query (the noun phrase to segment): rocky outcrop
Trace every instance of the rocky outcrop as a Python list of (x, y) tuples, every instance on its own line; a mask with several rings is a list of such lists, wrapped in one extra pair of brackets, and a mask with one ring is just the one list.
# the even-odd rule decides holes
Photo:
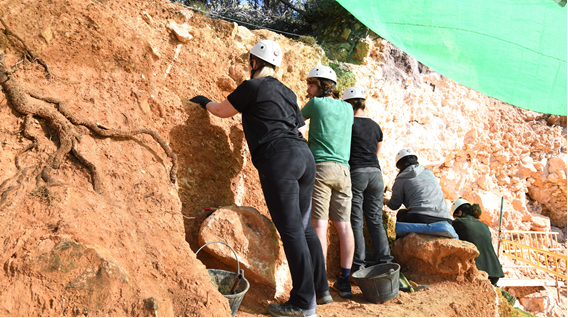
[(482, 206), (484, 215), (481, 219), (492, 228), (498, 227), (501, 196), (505, 198), (503, 225), (506, 230), (527, 230), (544, 227), (532, 224), (534, 213), (549, 217), (551, 224), (562, 228), (566, 226), (566, 140), (563, 136), (567, 128), (561, 118), (550, 123), (546, 120), (552, 117), (516, 108), (475, 92), (435, 73), (408, 56), (401, 53), (385, 40), (374, 41), (365, 66), (347, 65), (356, 77), (356, 85), (367, 90), (367, 115), (381, 125), (384, 135), (383, 146), (379, 157), (386, 184), (391, 185), (397, 173), (394, 161), (395, 155), (403, 146), (411, 146), (418, 154), (420, 163), (432, 170), (438, 178), (448, 204), (460, 197)]
[(190, 41), (193, 37), (193, 35), (189, 32), (192, 32), (192, 28), (186, 24), (179, 25), (174, 21), (170, 21), (167, 27), (171, 30), (179, 42), (186, 43)]
[[(2, 257), (1, 297), (0, 312), (4, 316), (154, 316), (167, 317), (179, 315), (206, 315), (221, 316), (230, 314), (228, 302), (210, 282), (205, 266), (197, 260), (183, 239), (183, 234), (172, 227), (155, 231), (145, 225), (129, 224), (116, 209), (114, 215), (104, 220), (90, 215), (91, 222), (80, 221), (68, 223), (72, 218), (68, 217), (53, 223), (47, 221), (47, 227), (35, 225), (38, 230), (15, 228), (9, 228), (3, 233), (5, 245)], [(22, 224), (26, 224), (12, 214), (13, 209), (3, 210), (3, 215)], [(131, 230), (125, 231), (114, 226), (114, 221), (121, 222)], [(151, 242), (140, 245), (138, 240), (147, 236)], [(141, 221), (146, 225), (152, 222), (142, 216)], [(61, 213), (57, 207), (52, 207), (53, 213)], [(82, 213), (69, 206), (73, 214)], [(94, 225), (100, 224), (108, 230), (102, 230)], [(35, 217), (47, 219), (39, 212)], [(171, 235), (165, 240), (161, 235)]]
[(544, 213), (548, 215), (552, 224), (558, 227), (566, 227), (567, 212), (566, 208), (567, 204), (567, 178), (566, 174), (567, 164), (567, 154), (559, 154), (543, 160), (539, 162), (535, 162), (529, 157), (525, 158), (521, 167), (521, 173), (527, 181), (528, 187), (528, 195), (534, 200), (540, 203), (544, 208)]
[(474, 259), (479, 255), (477, 248), (471, 243), (455, 239), (446, 238), (415, 233), (411, 233), (395, 242), (393, 252), (396, 262), (415, 271), (430, 275), (445, 277), (452, 280), (462, 281), (465, 279), (472, 279), (483, 275), (476, 267)]
[[(202, 224), (199, 235), (199, 244), (202, 246), (209, 242), (218, 241), (226, 243), (234, 249), (238, 256), (240, 267), (245, 270), (245, 278), (275, 288), (277, 297), (290, 291), (291, 287), (291, 279), (287, 262), (276, 228), (270, 220), (251, 207), (226, 206), (220, 208), (208, 217)], [(203, 249), (226, 264), (237, 270), (237, 263), (231, 250), (222, 244), (209, 244)]]
[[(104, 315), (105, 312), (116, 311), (116, 304), (121, 302), (121, 297), (130, 298), (134, 296), (135, 281), (116, 259), (111, 256), (109, 251), (99, 246), (88, 246), (64, 237), (51, 237), (41, 240), (37, 247), (36, 253), (31, 252), (25, 253), (24, 257), (13, 257), (4, 264), (4, 268), (12, 278), (19, 277), (18, 281), (11, 282), (4, 290), (12, 299), (3, 299), (6, 312), (26, 315), (28, 309), (33, 307), (26, 297), (19, 297), (18, 289), (28, 284), (34, 285), (32, 295), (40, 303), (50, 309), (46, 312), (52, 316), (58, 316), (61, 312), (76, 315)], [(159, 301), (156, 297), (152, 297), (153, 306), (147, 309), (142, 300), (137, 303), (130, 310), (133, 315), (149, 315), (172, 316), (173, 312), (172, 302), (166, 299)], [(62, 293), (62, 297), (50, 298), (49, 288), (56, 288)], [(52, 286), (42, 286), (39, 282), (38, 277), (43, 277), (52, 282)], [(57, 281), (66, 281), (65, 285), (56, 284)]]
[(566, 311), (561, 307), (560, 300), (556, 299), (559, 290), (554, 287), (543, 287), (539, 286), (537, 287), (505, 287), (505, 289), (515, 297), (526, 311), (536, 314), (537, 316), (558, 317), (566, 317)]

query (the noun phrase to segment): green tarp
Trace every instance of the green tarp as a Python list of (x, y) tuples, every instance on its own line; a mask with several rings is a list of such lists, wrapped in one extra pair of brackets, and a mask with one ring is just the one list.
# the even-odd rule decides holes
[(548, 114), (567, 115), (567, 8), (552, 0), (339, 0), (337, 1), (370, 29), (422, 63), (444, 76), (486, 95), (518, 107)]

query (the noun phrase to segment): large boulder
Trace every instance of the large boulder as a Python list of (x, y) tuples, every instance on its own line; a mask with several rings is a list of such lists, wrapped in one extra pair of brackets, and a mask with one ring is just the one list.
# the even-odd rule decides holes
[(547, 217), (536, 213), (532, 213), (531, 216), (531, 231), (549, 232), (551, 228), (550, 219)]
[[(61, 228), (54, 233), (39, 235), (29, 229), (22, 232), (11, 233), (9, 255), (3, 254), (0, 262), (3, 267), (0, 316), (154, 316), (158, 317), (185, 316), (225, 316), (230, 314), (229, 303), (210, 282), (205, 267), (193, 254), (179, 232), (159, 228), (170, 240), (164, 239), (159, 230), (147, 236), (153, 240), (143, 241), (149, 227), (129, 227), (133, 236), (143, 242), (149, 242), (141, 248), (130, 240), (129, 235), (121, 236), (120, 251), (116, 251), (102, 240), (97, 242), (86, 233), (102, 233), (96, 226), (91, 226), (90, 231), (82, 230), (83, 238), (68, 232), (66, 222), (60, 222)], [(109, 229), (106, 238), (118, 241)], [(111, 220), (104, 226), (111, 224), (113, 217), (106, 217)], [(114, 231), (125, 233), (121, 228)], [(73, 227), (82, 225), (78, 221)], [(146, 248), (149, 256), (143, 252)]]
[(411, 233), (395, 242), (393, 252), (396, 262), (416, 272), (420, 272), (429, 275), (439, 276), (458, 281), (470, 280), (474, 277), (479, 276), (479, 272), (476, 267), (474, 259), (479, 255), (477, 248), (471, 243), (460, 240), (434, 236), (414, 233)]
[(543, 291), (537, 292), (526, 296), (519, 299), (522, 306), (528, 311), (532, 313), (545, 313), (547, 314), (550, 310), (554, 308), (555, 302), (554, 298), (550, 295)]
[(531, 173), (531, 182), (528, 188), (528, 193), (531, 198), (544, 206), (546, 215), (550, 218), (550, 222), (554, 225), (561, 228), (566, 226), (567, 207), (567, 189), (566, 166), (567, 157), (564, 153), (559, 155), (551, 157), (550, 159), (537, 162), (534, 166), (538, 173)]
[[(275, 288), (277, 297), (289, 292), (291, 288), (291, 278), (286, 258), (276, 229), (271, 220), (261, 214), (255, 209), (251, 207), (226, 206), (220, 208), (203, 221), (199, 233), (199, 244), (203, 247), (207, 242), (218, 241), (226, 243), (234, 249), (238, 256), (240, 267), (245, 270), (245, 278)], [(233, 252), (222, 244), (210, 244), (203, 249), (228, 266), (237, 269), (237, 264)]]

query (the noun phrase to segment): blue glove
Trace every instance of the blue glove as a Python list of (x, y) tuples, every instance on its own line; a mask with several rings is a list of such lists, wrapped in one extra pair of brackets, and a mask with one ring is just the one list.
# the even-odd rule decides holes
[(200, 104), (201, 107), (206, 110), (207, 109), (206, 106), (211, 100), (204, 96), (200, 95), (199, 95), (190, 99), (190, 101), (195, 103)]

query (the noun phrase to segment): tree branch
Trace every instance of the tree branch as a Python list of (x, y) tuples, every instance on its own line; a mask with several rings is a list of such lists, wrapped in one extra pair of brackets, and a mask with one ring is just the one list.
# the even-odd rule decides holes
[(296, 7), (288, 1), (286, 0), (279, 0), (279, 2), (283, 3), (283, 4), (297, 12), (302, 13), (305, 11), (301, 9)]

